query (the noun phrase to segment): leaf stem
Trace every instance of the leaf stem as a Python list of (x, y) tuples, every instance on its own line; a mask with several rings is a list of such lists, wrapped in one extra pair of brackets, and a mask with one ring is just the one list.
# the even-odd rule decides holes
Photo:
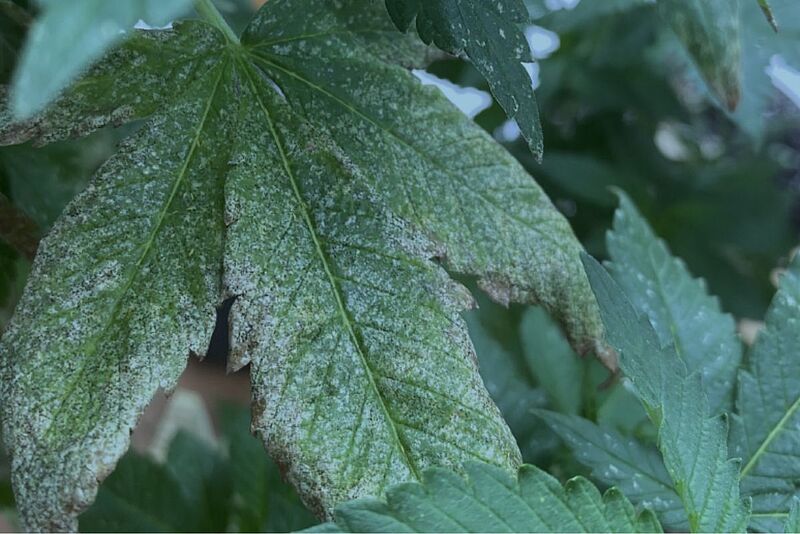
[(221, 31), (229, 42), (237, 45), (240, 43), (239, 38), (223, 17), (211, 0), (194, 0), (194, 6), (198, 14), (206, 21)]

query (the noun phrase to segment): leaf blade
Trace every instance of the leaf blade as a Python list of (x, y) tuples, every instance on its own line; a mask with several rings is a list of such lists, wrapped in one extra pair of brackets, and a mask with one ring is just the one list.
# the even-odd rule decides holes
[[(397, 215), (406, 219), (444, 246), (442, 255), (451, 271), (479, 276), (481, 285), (497, 302), (537, 302), (544, 306), (565, 328), (573, 346), (582, 354), (594, 350), (613, 368), (612, 358), (600, 341), (602, 328), (595, 304), (578, 260), (581, 248), (567, 222), (529, 175), (482, 130), (462, 115), (435, 89), (424, 87), (400, 67), (376, 60), (367, 48), (359, 48), (360, 40), (347, 35), (355, 30), (348, 27), (338, 36), (324, 36), (324, 46), (312, 36), (252, 49), (257, 64), (275, 81), (292, 105), (309, 120), (329, 129), (354, 162), (363, 168), (372, 188)], [(273, 31), (275, 13), (287, 16), (303, 11), (290, 0), (277, 0), (261, 10), (243, 36), (244, 45), (254, 45)], [(315, 2), (321, 13), (332, 10), (346, 20), (346, 14), (327, 3)], [(409, 112), (400, 114), (391, 109), (394, 105)]]
[[(781, 279), (780, 287), (767, 313), (765, 330), (759, 334), (748, 358), (749, 367), (740, 372), (736, 414), (733, 419), (732, 445), (744, 461), (741, 474), (743, 491), (747, 494), (776, 493), (791, 497), (795, 492), (795, 481), (799, 478), (796, 424), (800, 419), (800, 383), (795, 372), (800, 366), (794, 356), (800, 349), (800, 337), (797, 333), (797, 321), (800, 296), (800, 260), (796, 259)], [(757, 513), (786, 512), (790, 502), (784, 501), (778, 509), (760, 506), (759, 500), (755, 500)]]
[(468, 466), (468, 480), (442, 469), (427, 470), (422, 484), (412, 483), (396, 486), (388, 491), (386, 504), (375, 499), (362, 499), (344, 504), (337, 508), (335, 522), (310, 530), (318, 531), (383, 532), (402, 531), (433, 532), (630, 532), (661, 531), (657, 522), (648, 511), (637, 515), (631, 505), (618, 491), (610, 490), (603, 496), (586, 480), (576, 476), (564, 487), (549, 475), (530, 464), (522, 466), (515, 477), (490, 466), (474, 463)]
[(726, 442), (727, 426), (721, 419), (710, 417), (708, 404), (697, 373), (689, 373), (672, 346), (662, 346), (655, 332), (646, 318), (639, 315), (622, 290), (601, 265), (586, 254), (584, 262), (593, 288), (598, 299), (610, 343), (619, 351), (621, 368), (634, 384), (651, 419), (659, 429), (658, 444), (664, 458), (664, 462), (684, 505), (692, 531), (721, 530), (745, 530), (749, 516), (749, 505), (744, 505), (739, 497), (738, 476), (738, 464), (729, 459)]
[(693, 278), (682, 261), (673, 257), (664, 242), (657, 237), (631, 201), (624, 193), (618, 192), (619, 206), (614, 216), (613, 230), (607, 234), (607, 245), (611, 260), (609, 271), (639, 312), (646, 315), (655, 330), (662, 345), (673, 345), (690, 373), (697, 370), (702, 376), (713, 414), (731, 411), (735, 378), (742, 358), (742, 345), (737, 336), (735, 322), (731, 316), (722, 312), (718, 299), (709, 296), (703, 280)]
[[(98, 485), (127, 447), (131, 427), (158, 387), (173, 388), (190, 353), (203, 354), (213, 327), (219, 288), (219, 258), (223, 224), (221, 212), (207, 214), (190, 208), (195, 200), (214, 206), (222, 190), (217, 171), (225, 156), (197, 158), (200, 143), (228, 131), (221, 117), (218, 92), (225, 70), (222, 65), (184, 91), (182, 105), (150, 122), (149, 127), (133, 138), (98, 172), (91, 185), (70, 204), (41, 245), (25, 293), (2, 341), (3, 396), (18, 399), (3, 415), (21, 516), (28, 528), (47, 530), (75, 530), (76, 515), (92, 501)], [(152, 285), (148, 277), (158, 273), (166, 285)], [(186, 257), (193, 258), (192, 268), (181, 268)], [(188, 181), (198, 174), (207, 180)]]
[[(520, 462), (516, 444), (481, 383), (463, 320), (457, 312), (472, 302), (468, 294), (428, 260), (434, 248), (403, 222), (379, 208), (373, 196), (358, 184), (358, 176), (328, 134), (310, 126), (281, 101), (279, 93), (257, 82), (260, 76), (253, 66), (242, 66), (253, 107), (241, 114), (239, 147), (249, 155), (242, 161), (228, 177), (228, 230), (224, 277), (227, 293), (238, 296), (231, 310), (233, 366), (252, 365), (251, 379), (255, 404), (254, 427), (305, 501), (318, 514), (329, 517), (335, 504), (353, 496), (380, 493), (387, 484), (416, 479), (423, 468), (435, 463), (457, 467), (467, 459), (482, 458), (510, 470)], [(259, 179), (264, 169), (276, 169), (266, 188)], [(264, 205), (272, 206), (272, 215), (266, 220), (261, 213)]]

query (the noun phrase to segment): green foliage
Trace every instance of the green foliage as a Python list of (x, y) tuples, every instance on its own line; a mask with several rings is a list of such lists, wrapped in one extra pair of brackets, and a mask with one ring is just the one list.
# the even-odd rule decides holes
[(655, 331), (661, 346), (672, 345), (690, 373), (697, 371), (702, 375), (712, 415), (730, 411), (736, 374), (742, 358), (742, 350), (732, 316), (722, 313), (718, 300), (708, 295), (704, 281), (692, 279), (682, 261), (673, 258), (663, 241), (657, 239), (652, 230), (627, 197), (620, 192), (620, 206), (614, 217), (614, 227), (607, 237), (607, 248), (611, 259), (608, 268), (614, 279), (623, 289), (638, 312), (646, 316)]
[[(165, 30), (133, 31), (135, 19), (163, 24), (189, 2), (125, 1), (112, 11), (96, 2), (0, 0), (0, 83), (35, 83), (26, 92), (0, 87), (0, 145), (0, 177), (0, 329), (5, 329), (27, 282), (27, 289), (0, 344), (0, 409), (10, 458), (0, 453), (0, 508), (25, 528), (130, 531), (286, 531), (307, 528), (316, 512), (324, 530), (660, 530), (800, 531), (797, 374), (800, 259), (788, 268), (776, 297), (770, 279), (800, 235), (797, 108), (769, 80), (780, 59), (796, 68), (800, 59), (797, 1), (585, 0), (576, 8), (553, 11), (544, 0), (473, 2), (450, 0), (271, 0), (255, 15), (250, 0), (218, 0), (194, 0), (201, 21), (179, 21)], [(254, 419), (238, 410), (223, 411), (221, 445), (178, 434), (162, 462), (130, 452), (119, 461), (139, 413), (157, 389), (174, 386), (189, 356), (207, 352), (216, 359), (223, 339), (230, 371), (249, 366)], [(408, 71), (423, 68), (440, 77), (494, 93), (494, 102), (472, 122)], [(583, 245), (608, 265), (588, 265), (622, 372), (611, 375), (588, 352), (614, 368), (616, 355), (605, 343), (597, 302), (578, 259)], [(733, 319), (762, 317), (771, 299), (764, 330), (745, 353)], [(530, 18), (559, 36), (534, 66), (527, 38), (543, 37)], [(615, 206), (615, 189), (621, 199), (607, 240), (603, 234)], [(44, 110), (19, 121), (20, 102), (37, 110)], [(39, 235), (44, 237), (32, 269), (30, 263)], [(539, 163), (543, 135), (549, 150)]]
[(660, 14), (671, 26), (689, 53), (712, 90), (724, 105), (733, 111), (737, 107), (740, 97), (740, 87), (741, 45), (739, 37), (739, 0), (659, 0), (658, 7)]
[(457, 56), (466, 56), (487, 81), (492, 92), (509, 117), (516, 120), (535, 157), (541, 159), (543, 152), (543, 141), (538, 109), (529, 74), (520, 62), (530, 62), (534, 59), (525, 35), (519, 26), (529, 20), (528, 12), (522, 0), (498, 0), (489, 3), (471, 2), (461, 2), (457, 0), (386, 0), (386, 5), (393, 21), (401, 31), (406, 31), (415, 19), (417, 31), (424, 42), (433, 43), (444, 51)]
[(555, 431), (573, 451), (578, 460), (592, 470), (592, 478), (605, 484), (617, 487), (630, 500), (657, 513), (665, 527), (677, 530), (687, 530), (686, 514), (657, 450), (653, 447), (645, 445), (636, 439), (624, 436), (612, 428), (601, 427), (583, 418), (551, 412), (539, 411), (538, 415)]
[(137, 21), (143, 19), (151, 24), (164, 25), (189, 6), (189, 0), (118, 0), (112, 3), (101, 0), (78, 0), (70, 2), (55, 0), (41, 0), (43, 12), (33, 25), (20, 59), (20, 66), (15, 75), (12, 98), (12, 108), (18, 117), (27, 118), (40, 111), (50, 102), (82, 71), (103, 55), (106, 49), (123, 39)]
[(336, 507), (335, 524), (323, 525), (312, 530), (326, 532), (660, 532), (661, 528), (653, 515), (648, 512), (637, 514), (629, 502), (617, 490), (609, 490), (603, 497), (589, 481), (579, 477), (573, 478), (564, 487), (548, 474), (531, 465), (522, 465), (515, 479), (503, 471), (488, 465), (474, 463), (467, 466), (468, 480), (442, 469), (431, 469), (424, 474), (423, 484), (409, 483), (389, 488), (385, 503), (375, 499), (356, 500)]
[(746, 527), (749, 517), (749, 504), (744, 504), (739, 496), (738, 477), (738, 463), (729, 459), (727, 445), (727, 422), (717, 415), (712, 416), (699, 371), (690, 372), (673, 344), (662, 344), (646, 316), (638, 313), (619, 286), (597, 262), (586, 255), (585, 266), (599, 303), (610, 343), (619, 351), (621, 368), (632, 382), (651, 419), (658, 429), (658, 445), (664, 459), (664, 463), (685, 508), (691, 531), (740, 531)]
[(216, 448), (183, 431), (176, 434), (169, 447), (166, 461), (162, 464), (145, 455), (131, 452), (124, 456), (115, 470), (100, 488), (96, 501), (80, 518), (80, 531), (86, 532), (281, 532), (300, 530), (316, 523), (313, 517), (303, 506), (295, 493), (281, 481), (277, 466), (268, 458), (261, 443), (250, 434), (248, 413), (241, 409), (229, 407), (222, 410), (222, 439)]
[(800, 476), (800, 360), (797, 356), (800, 352), (800, 256), (781, 278), (780, 288), (767, 314), (765, 328), (760, 333), (747, 358), (748, 366), (739, 373), (737, 411), (732, 420), (731, 442), (736, 455), (742, 458), (742, 492), (753, 497), (755, 518), (764, 517), (764, 522), (756, 523), (771, 530), (778, 526), (767, 519), (778, 514), (786, 514), (797, 491), (796, 482)]

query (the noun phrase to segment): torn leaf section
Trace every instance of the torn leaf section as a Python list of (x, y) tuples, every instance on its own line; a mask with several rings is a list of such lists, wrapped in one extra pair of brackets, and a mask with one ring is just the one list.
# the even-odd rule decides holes
[(226, 242), (224, 282), (229, 294), (238, 296), (231, 311), (232, 357), (235, 367), (251, 363), (255, 428), (307, 504), (324, 517), (330, 517), (336, 504), (355, 497), (380, 494), (388, 485), (418, 478), (423, 468), (433, 465), (460, 467), (465, 461), (479, 459), (510, 470), (521, 462), (514, 439), (488, 395), (477, 372), (475, 356), (459, 311), (471, 304), (471, 297), (428, 259), (437, 253), (413, 228), (380, 207), (379, 199), (363, 186), (364, 178), (327, 133), (303, 121), (254, 67), (241, 67), (242, 108), (232, 169), (226, 184)]
[(225, 92), (228, 69), (221, 64), (183, 90), (171, 109), (153, 119), (103, 166), (91, 183), (68, 207), (40, 246), (26, 290), (2, 341), (2, 398), (15, 400), (4, 405), (3, 422), (5, 439), (12, 456), (13, 480), (22, 523), (28, 530), (77, 530), (76, 515), (92, 502), (99, 482), (109, 473), (128, 446), (129, 435), (139, 415), (158, 388), (172, 389), (190, 353), (203, 354), (213, 329), (220, 286), (223, 230), (221, 173), (227, 164), (226, 140), (230, 133), (227, 105), (233, 98)]
[[(358, 31), (347, 28), (335, 34), (304, 33), (307, 27), (284, 28), (278, 22), (303, 8), (299, 0), (271, 0), (259, 13), (243, 36), (243, 43), (250, 48), (254, 62), (274, 80), (295, 110), (320, 127), (329, 128), (341, 149), (360, 170), (382, 202), (443, 246), (445, 264), (453, 271), (477, 275), (496, 301), (539, 302), (564, 325), (573, 346), (581, 353), (596, 351), (613, 367), (613, 359), (598, 340), (603, 336), (599, 312), (579, 260), (581, 247), (563, 216), (556, 210), (543, 191), (511, 155), (463, 115), (434, 88), (424, 87), (408, 71), (374, 56)], [(331, 2), (318, 16), (344, 16), (343, 8)], [(279, 43), (260, 42), (261, 36), (277, 31), (284, 32)]]

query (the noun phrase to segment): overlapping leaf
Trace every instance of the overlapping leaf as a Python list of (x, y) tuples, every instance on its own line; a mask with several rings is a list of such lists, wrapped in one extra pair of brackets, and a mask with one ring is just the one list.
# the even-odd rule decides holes
[(531, 465), (522, 465), (516, 478), (489, 465), (474, 463), (467, 466), (468, 480), (444, 469), (433, 469), (425, 472), (423, 484), (411, 483), (393, 487), (387, 492), (386, 503), (375, 499), (363, 499), (341, 505), (336, 509), (335, 522), (311, 529), (320, 532), (660, 532), (662, 528), (649, 510), (639, 514), (618, 490), (611, 488), (603, 497), (591, 483), (580, 477), (572, 478), (564, 487), (548, 474)]
[(584, 262), (600, 306), (610, 343), (620, 352), (620, 367), (637, 389), (638, 395), (658, 430), (658, 443), (667, 471), (682, 502), (692, 531), (740, 531), (746, 528), (749, 517), (749, 505), (742, 502), (739, 493), (739, 463), (729, 458), (727, 444), (727, 424), (720, 416), (712, 416), (699, 372), (689, 372), (673, 345), (664, 345), (645, 316), (638, 313), (620, 287), (596, 261), (585, 255)]
[(529, 21), (529, 14), (523, 0), (494, 0), (490, 2), (463, 2), (459, 0), (386, 0), (386, 6), (399, 30), (406, 31), (415, 19), (418, 33), (426, 43), (435, 43), (439, 48), (458, 56), (466, 56), (486, 79), (495, 97), (510, 118), (515, 118), (535, 157), (541, 158), (543, 151), (543, 140), (538, 110), (530, 76), (521, 63), (533, 61), (533, 57), (525, 36), (520, 26)]
[(620, 204), (614, 218), (614, 227), (607, 237), (608, 250), (612, 260), (609, 271), (639, 312), (648, 318), (655, 331), (662, 346), (673, 345), (690, 373), (696, 371), (701, 374), (712, 415), (730, 411), (736, 375), (742, 356), (742, 347), (737, 335), (733, 318), (721, 311), (718, 299), (709, 296), (704, 282), (692, 278), (683, 262), (671, 256), (666, 244), (658, 238), (627, 197), (620, 192)]
[[(800, 257), (782, 277), (779, 290), (767, 314), (765, 330), (760, 333), (748, 357), (748, 368), (740, 372), (736, 414), (733, 419), (731, 442), (735, 453), (743, 458), (742, 489), (744, 494), (754, 496), (754, 517), (774, 518), (769, 528), (777, 528), (780, 522), (780, 515), (787, 513), (800, 483)], [(783, 499), (776, 499), (775, 494), (782, 495)]]
[(20, 66), (15, 76), (12, 106), (18, 116), (26, 118), (40, 111), (82, 71), (103, 55), (106, 49), (125, 38), (140, 18), (157, 25), (166, 23), (190, 6), (189, 0), (117, 0), (113, 2), (102, 0), (76, 0), (69, 2), (57, 0), (42, 0), (44, 14), (33, 24), (20, 60)]
[(306, 502), (325, 515), (338, 503), (414, 477), (431, 465), (457, 466), (474, 458), (512, 469), (520, 462), (517, 446), (481, 383), (460, 311), (472, 299), (429, 259), (439, 255), (456, 271), (478, 274), (497, 299), (537, 299), (557, 313), (581, 348), (594, 346), (600, 326), (586, 278), (576, 261), (580, 247), (565, 221), (520, 166), (436, 92), (422, 87), (398, 65), (423, 63), (429, 51), (397, 36), (380, 2), (342, 5), (313, 0), (272, 0), (257, 16), (239, 44), (204, 23), (177, 24), (174, 30), (138, 33), (92, 70), (41, 116), (20, 124), (0, 122), (2, 142), (50, 141), (134, 118), (149, 118), (69, 207), (42, 244), (26, 294), (3, 342), (3, 397), (18, 399), (5, 413), (22, 517), (31, 529), (72, 529), (75, 514), (92, 500), (98, 484), (126, 448), (130, 428), (157, 388), (172, 388), (190, 353), (202, 354), (213, 326), (215, 304), (230, 296), (237, 297), (231, 315), (233, 366), (251, 364), (257, 429)]

